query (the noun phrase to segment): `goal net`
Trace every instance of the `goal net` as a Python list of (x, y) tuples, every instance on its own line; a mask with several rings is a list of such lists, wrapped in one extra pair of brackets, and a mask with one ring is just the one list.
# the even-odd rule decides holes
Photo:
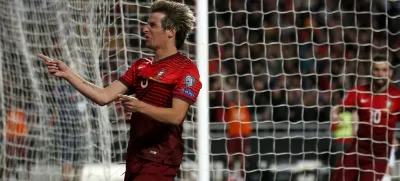
[(255, 0), (233, 1), (210, 1), (210, 72), (211, 150), (213, 178), (239, 180), (329, 180), (338, 160), (355, 136), (353, 132), (358, 126), (353, 122), (357, 119), (350, 111), (341, 114), (345, 121), (338, 127), (331, 126), (330, 113), (332, 106), (337, 105), (347, 91), (356, 86), (371, 83), (371, 58), (379, 53), (392, 58), (392, 65), (394, 72), (392, 80), (397, 85), (399, 76), (397, 65), (399, 60), (399, 1), (381, 1), (377, 0), (365, 1), (329, 0)]
[[(104, 30), (109, 27), (115, 26), (110, 20), (110, 10), (115, 3), (114, 1), (86, 0), (73, 1), (57, 0), (26, 0), (14, 1), (0, 0), (0, 7), (0, 33), (0, 64), (1, 68), (0, 81), (1, 122), (0, 149), (0, 180), (61, 180), (62, 173), (69, 174), (69, 165), (73, 166), (79, 175), (86, 164), (105, 163), (110, 164), (113, 156), (112, 151), (112, 124), (116, 118), (109, 119), (107, 107), (100, 107), (89, 101), (80, 94), (65, 81), (52, 76), (48, 73), (43, 60), (39, 60), (36, 54), (41, 53), (51, 57), (63, 60), (78, 74), (89, 81), (100, 86), (104, 85), (101, 73), (104, 62), (110, 59), (100, 58), (102, 51), (109, 51), (105, 46)], [(111, 73), (112, 69), (105, 69)]]
[[(328, 180), (335, 162), (344, 150), (337, 142), (342, 136), (353, 137), (350, 133), (337, 136), (331, 129), (329, 110), (341, 100), (344, 93), (352, 87), (370, 82), (370, 58), (377, 53), (388, 55), (393, 59), (394, 73), (393, 79), (396, 84), (399, 76), (396, 66), (400, 57), (398, 52), (399, 12), (400, 5), (397, 1), (293, 0), (213, 0), (209, 2), (209, 72), (211, 181), (236, 180)], [(0, 179), (5, 180), (61, 180), (66, 163), (71, 163), (83, 180), (123, 180), (123, 176), (129, 129), (128, 116), (117, 102), (103, 107), (97, 106), (71, 88), (67, 82), (49, 75), (43, 62), (34, 55), (40, 53), (63, 60), (76, 72), (87, 80), (99, 86), (107, 86), (123, 74), (136, 59), (153, 55), (144, 45), (141, 31), (147, 20), (152, 0), (0, 0), (0, 64), (1, 68), (0, 81), (1, 130), (0, 141)], [(198, 125), (196, 104), (190, 108), (184, 127), (185, 155), (177, 180), (191, 181), (198, 178), (196, 138)], [(195, 60), (195, 37), (192, 33), (181, 51)], [(195, 11), (195, 0), (181, 0), (187, 4)]]

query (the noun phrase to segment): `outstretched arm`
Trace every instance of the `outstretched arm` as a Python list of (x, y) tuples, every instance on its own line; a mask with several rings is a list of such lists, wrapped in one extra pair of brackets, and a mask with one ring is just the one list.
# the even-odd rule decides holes
[(118, 94), (124, 94), (129, 88), (119, 81), (115, 81), (110, 85), (108, 87), (104, 88), (99, 87), (85, 80), (78, 75), (69, 68), (66, 64), (59, 60), (54, 60), (42, 54), (37, 55), (44, 60), (47, 66), (49, 73), (57, 77), (63, 78), (73, 85), (76, 89), (86, 97), (98, 104), (102, 106), (107, 104), (113, 101), (118, 98)]
[(90, 99), (94, 102), (102, 106), (106, 105), (115, 100), (118, 98), (118, 94), (124, 94), (128, 89), (124, 84), (117, 80), (105, 88), (101, 88), (85, 80), (79, 76), (75, 73), (71, 71), (65, 79), (69, 82), (80, 92), (86, 97)]

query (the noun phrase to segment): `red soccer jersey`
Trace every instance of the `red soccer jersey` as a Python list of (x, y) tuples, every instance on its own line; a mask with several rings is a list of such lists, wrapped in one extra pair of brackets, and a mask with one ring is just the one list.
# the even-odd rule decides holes
[(363, 85), (365, 86), (360, 86), (348, 92), (347, 96), (344, 98), (343, 105), (347, 108), (357, 108), (359, 119), (357, 135), (357, 141), (353, 143), (356, 144), (358, 149), (357, 152), (379, 156), (387, 156), (390, 150), (388, 146), (392, 142), (393, 134), (393, 130), (396, 126), (396, 123), (399, 117), (400, 105), (400, 90), (393, 85), (390, 85), (387, 93), (371, 93), (371, 85)]
[[(137, 98), (142, 101), (149, 104), (160, 107), (172, 107), (172, 101), (174, 97), (185, 101), (191, 105), (195, 102), (202, 85), (199, 79), (199, 73), (197, 67), (189, 58), (179, 52), (171, 56), (153, 63), (153, 58), (145, 58), (137, 60), (125, 74), (117, 79), (130, 88), (130, 93), (135, 93)], [(184, 148), (182, 136), (181, 137), (183, 128), (182, 123), (178, 126), (166, 124), (153, 119), (146, 115), (139, 113), (132, 113), (130, 124), (131, 125), (129, 145), (126, 157), (127, 165), (127, 172), (129, 172), (131, 158), (135, 156), (155, 162), (173, 165), (178, 165), (182, 162)]]

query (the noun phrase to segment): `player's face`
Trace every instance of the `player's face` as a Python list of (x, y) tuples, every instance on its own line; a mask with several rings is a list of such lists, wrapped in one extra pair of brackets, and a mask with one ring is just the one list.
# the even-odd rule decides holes
[(152, 49), (156, 49), (161, 47), (163, 46), (167, 46), (167, 43), (171, 37), (171, 30), (164, 30), (162, 26), (162, 20), (165, 16), (165, 14), (160, 12), (155, 12), (151, 14), (151, 15), (146, 26), (143, 28), (143, 32), (146, 39), (146, 46)]
[(392, 75), (392, 71), (388, 62), (376, 62), (378, 63), (374, 63), (372, 69), (373, 67), (372, 73), (374, 86), (375, 85), (379, 87), (386, 85), (388, 80)]

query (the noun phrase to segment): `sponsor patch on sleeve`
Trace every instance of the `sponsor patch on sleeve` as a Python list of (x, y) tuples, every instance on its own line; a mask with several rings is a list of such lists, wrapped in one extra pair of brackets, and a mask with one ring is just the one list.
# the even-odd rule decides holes
[(182, 91), (183, 93), (191, 98), (194, 98), (195, 95), (193, 91), (189, 89), (182, 89)]

